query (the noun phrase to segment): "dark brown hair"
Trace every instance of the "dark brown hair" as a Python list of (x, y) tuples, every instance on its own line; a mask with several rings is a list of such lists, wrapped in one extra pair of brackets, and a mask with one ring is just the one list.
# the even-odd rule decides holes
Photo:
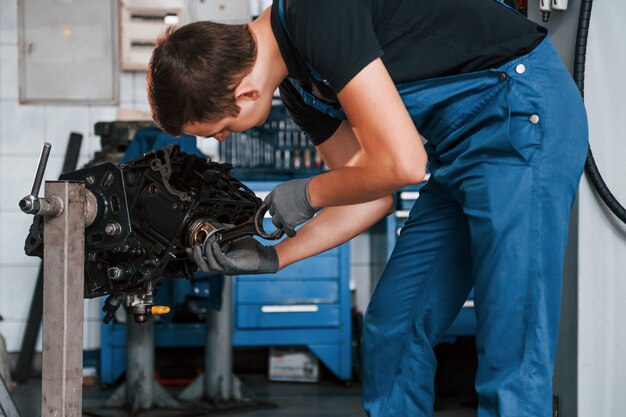
[(247, 25), (228, 25), (205, 21), (192, 23), (178, 28), (169, 28), (158, 40), (150, 61), (147, 77), (148, 96), (154, 121), (164, 131), (178, 137), (182, 132), (183, 125), (195, 122), (214, 122), (228, 116), (237, 116), (240, 111), (234, 97), (234, 90), (244, 76), (251, 70), (256, 58), (256, 43)]

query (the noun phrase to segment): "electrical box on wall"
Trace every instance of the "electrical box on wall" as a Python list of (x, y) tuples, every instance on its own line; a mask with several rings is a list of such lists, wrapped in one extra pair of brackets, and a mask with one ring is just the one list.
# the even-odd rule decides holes
[(17, 3), (19, 8), (20, 82), (19, 90), (21, 103), (110, 104), (116, 103), (118, 99), (117, 0), (52, 1), (48, 0), (21, 0)]
[(146, 71), (151, 54), (158, 38), (169, 26), (184, 24), (186, 0), (121, 0), (120, 30), (121, 34), (121, 69), (129, 71)]
[(191, 0), (190, 9), (192, 20), (197, 21), (210, 21), (229, 24), (240, 24), (250, 22), (252, 14), (250, 0)]

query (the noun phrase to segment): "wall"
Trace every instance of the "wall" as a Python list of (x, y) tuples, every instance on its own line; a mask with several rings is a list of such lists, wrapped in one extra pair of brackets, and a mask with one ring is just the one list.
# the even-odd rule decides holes
[[(578, 223), (579, 203), (577, 200), (571, 217), (567, 251), (564, 268), (562, 304), (560, 330), (557, 355), (555, 364), (554, 387), (554, 393), (559, 399), (560, 415), (570, 417), (577, 416), (578, 386), (578, 369), (575, 365), (578, 349), (577, 339), (578, 335), (578, 256)], [(578, 11), (580, 7), (580, 0), (570, 0), (568, 12), (553, 12), (548, 23), (541, 22), (541, 14), (538, 8), (539, 2), (529, 2), (529, 18), (547, 27), (550, 31), (551, 38), (567, 68), (572, 71), (573, 65), (575, 38), (578, 19)]]
[[(624, 323), (626, 312), (626, 225), (617, 222), (598, 201), (585, 178), (580, 187), (579, 242), (578, 341), (578, 417), (613, 416), (624, 415), (624, 388), (626, 384), (626, 327)], [(590, 141), (596, 161), (605, 180), (622, 205), (626, 205), (626, 124), (624, 114), (626, 110), (626, 82), (623, 71), (626, 61), (626, 49), (623, 41), (626, 37), (626, 28), (622, 22), (626, 13), (626, 3), (617, 1), (594, 1), (588, 45), (585, 97), (590, 123)]]
[[(93, 134), (93, 126), (98, 121), (116, 120), (118, 109), (149, 110), (145, 89), (145, 73), (120, 73), (120, 106), (110, 106), (20, 105), (18, 101), (18, 39), (17, 0), (0, 0), (0, 314), (6, 319), (0, 323), (0, 331), (6, 339), (9, 351), (19, 351), (39, 266), (39, 259), (26, 257), (23, 252), (23, 245), (32, 217), (22, 213), (17, 206), (19, 199), (29, 193), (42, 144), (45, 140), (53, 144), (46, 179), (55, 179), (60, 172), (66, 145), (70, 130), (85, 134), (79, 163), (87, 162), (100, 147), (99, 138)], [(363, 312), (369, 300), (371, 289), (370, 280), (369, 241), (366, 235), (356, 238), (352, 250), (352, 286), (356, 291), (357, 304)], [(99, 299), (85, 301), (85, 349), (97, 349), (100, 345)], [(270, 3), (266, 1), (251, 0), (254, 14)]]
[[(623, 388), (626, 384), (626, 361), (623, 356), (626, 346), (626, 329), (623, 325), (626, 309), (623, 299), (626, 294), (626, 281), (621, 271), (626, 270), (626, 227), (618, 222), (604, 207), (592, 190), (587, 179), (583, 177), (576, 206), (573, 215), (564, 280), (564, 294), (561, 329), (555, 374), (555, 392), (560, 398), (560, 415), (566, 417), (621, 416)], [(621, 203), (626, 204), (626, 165), (623, 160), (626, 153), (626, 125), (624, 118), (626, 82), (622, 74), (626, 56), (622, 40), (626, 34), (622, 21), (626, 13), (626, 4), (618, 2), (605, 2), (595, 1), (593, 7), (588, 44), (585, 89), (585, 100), (590, 126), (590, 143), (597, 163), (606, 182)], [(581, 0), (570, 1), (569, 10), (564, 13), (553, 13), (548, 26), (558, 49), (568, 67), (572, 67), (575, 36)], [(538, 2), (529, 2), (530, 17), (539, 22)]]

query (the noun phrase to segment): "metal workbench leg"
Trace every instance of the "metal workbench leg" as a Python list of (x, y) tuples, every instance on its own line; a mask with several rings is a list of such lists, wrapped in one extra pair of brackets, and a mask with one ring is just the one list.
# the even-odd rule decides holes
[(216, 402), (238, 401), (242, 399), (241, 382), (233, 373), (232, 337), (233, 327), (232, 296), (233, 288), (232, 277), (225, 278), (222, 298), (222, 306), (220, 311), (215, 311), (211, 309), (207, 312), (206, 323), (205, 372), (180, 394), (179, 398), (186, 400), (199, 400), (203, 399)]
[(125, 381), (126, 393), (126, 401), (131, 407), (132, 412), (136, 413), (140, 410), (147, 410), (152, 408), (154, 397), (153, 387), (154, 379), (154, 320), (150, 319), (145, 323), (139, 324), (135, 322), (132, 315), (127, 315), (126, 328), (127, 342), (126, 346), (127, 352), (126, 383)]
[(84, 258), (85, 199), (85, 189), (83, 184), (63, 181), (46, 182), (45, 193), (46, 198), (58, 198), (62, 202), (63, 212), (57, 216), (45, 216), (44, 221), (45, 238), (44, 249), (44, 284), (42, 374), (42, 417), (82, 417), (83, 318)]
[(181, 405), (154, 379), (154, 364), (155, 358), (154, 353), (154, 318), (150, 318), (147, 322), (140, 324), (135, 322), (132, 315), (128, 315), (126, 322), (126, 380), (113, 394), (106, 403), (106, 407), (126, 409), (130, 407), (132, 415), (136, 415), (141, 411), (156, 409), (168, 409), (172, 410), (181, 409)]
[(210, 309), (207, 314), (207, 340), (205, 354), (205, 365), (204, 398), (222, 401), (237, 400), (241, 399), (240, 386), (235, 383), (236, 379), (233, 374), (233, 362), (232, 341), (233, 325), (232, 302), (232, 290), (233, 286), (231, 277), (227, 277), (224, 283), (221, 312)]

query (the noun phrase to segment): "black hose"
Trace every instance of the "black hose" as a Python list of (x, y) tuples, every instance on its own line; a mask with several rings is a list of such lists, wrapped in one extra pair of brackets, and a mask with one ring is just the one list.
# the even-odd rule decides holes
[[(584, 98), (584, 83), (587, 43), (591, 14), (593, 0), (582, 0), (579, 18), (576, 42), (574, 61), (573, 77), (582, 97)], [(585, 170), (590, 182), (604, 203), (617, 218), (626, 224), (626, 210), (617, 200), (611, 192), (602, 177), (595, 162), (590, 146), (588, 152), (585, 164)]]

